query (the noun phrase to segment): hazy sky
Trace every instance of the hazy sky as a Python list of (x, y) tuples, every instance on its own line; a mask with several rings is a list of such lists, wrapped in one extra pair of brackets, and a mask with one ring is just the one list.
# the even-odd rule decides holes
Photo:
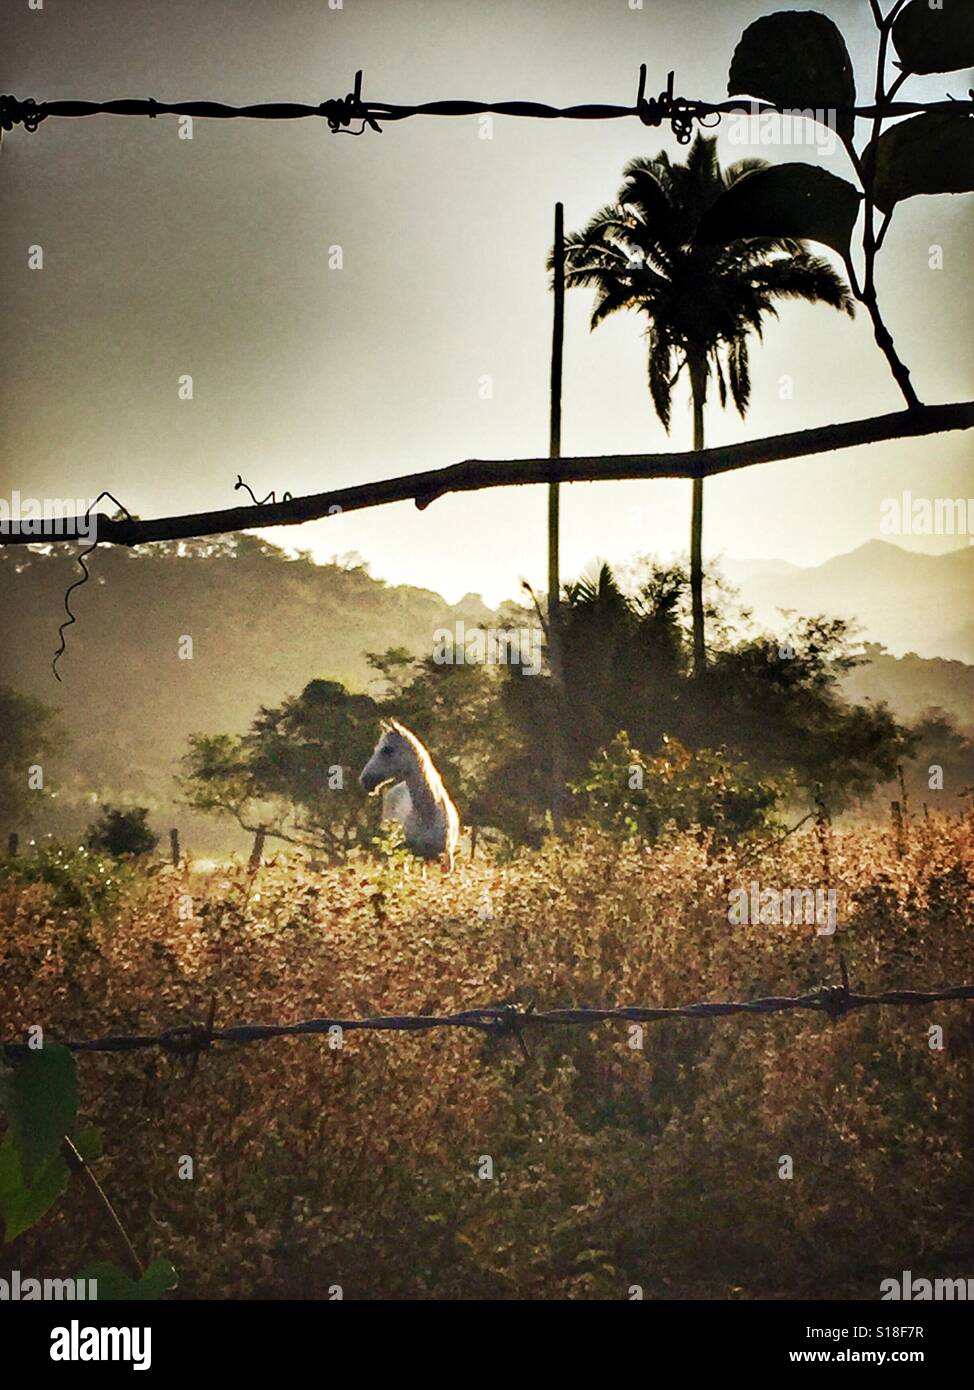
[[(234, 505), (238, 471), (261, 497), (272, 488), (301, 494), (479, 457), (535, 456), (547, 449), (551, 299), (544, 268), (556, 199), (573, 229), (616, 194), (626, 160), (663, 149), (682, 157), (673, 135), (628, 121), (592, 123), (495, 120), (488, 140), (478, 119), (414, 119), (356, 139), (331, 135), (323, 122), (201, 121), (181, 140), (176, 120), (96, 117), (13, 131), (0, 154), (0, 275), (6, 346), (0, 392), (3, 494), (91, 498), (106, 487), (142, 517)], [(5, 0), (0, 26), (0, 90), (40, 99), (152, 96), (162, 100), (317, 101), (349, 91), (355, 68), (364, 68), (366, 96), (393, 102), (452, 97), (631, 103), (641, 60), (657, 92), (672, 66), (681, 95), (722, 98), (733, 48), (748, 21), (786, 5), (760, 0), (649, 0), (635, 12), (626, 0), (348, 0), (336, 11), (324, 0), (88, 0), (84, 2)], [(973, 496), (970, 436), (955, 434), (764, 466), (706, 483), (705, 551), (813, 564), (879, 535), (881, 500), (907, 489), (930, 496)], [(443, 498), (421, 514), (409, 503), (268, 533), (279, 544), (309, 548), (320, 558), (357, 549), (380, 577), (432, 587), (454, 599), (471, 589), (494, 601), (515, 592), (521, 575), (544, 584), (545, 488)], [(974, 383), (970, 265), (974, 197), (917, 198), (899, 207), (880, 262), (879, 287), (887, 318), (922, 398), (930, 402), (969, 399)], [(752, 353), (753, 403), (747, 420), (710, 405), (707, 442), (715, 444), (903, 408), (863, 311), (853, 323), (828, 308), (785, 305)], [(563, 441), (565, 454), (689, 448), (691, 423), (685, 395), (677, 398), (669, 442), (649, 405), (641, 321), (623, 315), (589, 334), (590, 292), (568, 294)], [(577, 485), (563, 492), (563, 570), (570, 575), (596, 555), (622, 560), (641, 550), (670, 555), (688, 547), (689, 482)], [(867, 0), (819, 0), (845, 32), (865, 94), (874, 37)], [(726, 122), (720, 131), (720, 158), (805, 159), (846, 175), (845, 155), (802, 147), (746, 145)], [(971, 75), (912, 79), (902, 96), (966, 95)], [(956, 547), (958, 540), (902, 540), (932, 550)], [(29, 246), (43, 246), (44, 270), (28, 270)], [(178, 379), (193, 375), (194, 400), (179, 400)], [(927, 266), (932, 243), (943, 247), (943, 270)], [(332, 246), (342, 247), (343, 268), (328, 268)], [(782, 376), (793, 377), (793, 398), (782, 400)]]

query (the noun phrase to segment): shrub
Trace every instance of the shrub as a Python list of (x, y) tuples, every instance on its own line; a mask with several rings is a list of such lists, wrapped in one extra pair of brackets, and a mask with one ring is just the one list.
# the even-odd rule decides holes
[(734, 838), (768, 827), (781, 790), (774, 782), (758, 780), (745, 764), (730, 762), (725, 750), (700, 749), (693, 753), (676, 740), (664, 737), (664, 752), (649, 758), (632, 747), (627, 732), (622, 732), (592, 761), (587, 777), (571, 786), (586, 814), (608, 831), (653, 841), (669, 826), (682, 831), (695, 826), (714, 831), (717, 838)]
[(158, 845), (158, 837), (147, 826), (148, 809), (141, 807), (127, 809), (103, 805), (101, 818), (87, 828), (86, 841), (88, 849), (118, 858), (128, 855), (137, 856), (149, 853)]
[(52, 906), (72, 910), (89, 920), (105, 916), (116, 903), (123, 887), (124, 875), (113, 858), (98, 854), (84, 847), (71, 847), (53, 843), (24, 854), (0, 857), (0, 879), (19, 885), (44, 884), (53, 890), (50, 899)]

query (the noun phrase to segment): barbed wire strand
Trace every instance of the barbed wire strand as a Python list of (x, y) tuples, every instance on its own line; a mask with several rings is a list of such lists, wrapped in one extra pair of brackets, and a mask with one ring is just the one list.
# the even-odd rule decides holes
[[(416, 104), (394, 104), (362, 99), (362, 70), (356, 71), (353, 90), (342, 98), (326, 100), (316, 105), (293, 102), (262, 103), (237, 106), (212, 101), (160, 102), (153, 98), (112, 100), (103, 102), (72, 100), (41, 101), (0, 95), (0, 134), (22, 124), (28, 132), (36, 131), (40, 123), (49, 118), (76, 118), (99, 114), (154, 117), (170, 115), (218, 119), (237, 118), (287, 120), (315, 117), (325, 119), (332, 134), (362, 135), (367, 127), (381, 134), (382, 125), (421, 116), (446, 117), (492, 114), (534, 119), (605, 120), (637, 117), (644, 126), (657, 127), (668, 121), (679, 143), (689, 143), (694, 121), (707, 128), (708, 118), (726, 115), (792, 114), (787, 109), (769, 102), (737, 98), (716, 103), (674, 95), (674, 72), (668, 74), (666, 89), (653, 98), (645, 95), (647, 67), (641, 64), (635, 104), (628, 107), (598, 102), (560, 107), (534, 101), (518, 100), (487, 102), (472, 100), (438, 100)], [(864, 106), (822, 103), (819, 108), (825, 116), (849, 115), (862, 119), (947, 111), (963, 114), (974, 110), (974, 91), (967, 102), (950, 98), (937, 102), (896, 101)], [(349, 128), (354, 121), (362, 123), (356, 132)]]
[[(677, 1019), (707, 1019), (745, 1015), (761, 1017), (785, 1011), (806, 1010), (825, 1014), (832, 1022), (861, 1008), (883, 1006), (917, 1007), (942, 1001), (974, 1000), (974, 985), (955, 986), (933, 991), (895, 990), (872, 994), (858, 993), (843, 985), (827, 986), (800, 996), (774, 996), (747, 1001), (702, 1002), (674, 1007), (557, 1008), (541, 1011), (509, 1004), (468, 1009), (448, 1015), (383, 1015), (353, 1019), (314, 1018), (288, 1024), (251, 1024), (214, 1028), (212, 1003), (207, 1024), (189, 1024), (169, 1028), (154, 1034), (114, 1035), (86, 1040), (68, 1040), (62, 1044), (74, 1052), (111, 1053), (157, 1048), (175, 1054), (194, 1056), (215, 1043), (249, 1044), (275, 1038), (359, 1031), (427, 1032), (444, 1028), (465, 1028), (491, 1035), (521, 1035), (529, 1026), (590, 1025), (605, 1022), (648, 1024)], [(11, 1041), (0, 1044), (7, 1056), (21, 1056), (32, 1050), (27, 1042)]]

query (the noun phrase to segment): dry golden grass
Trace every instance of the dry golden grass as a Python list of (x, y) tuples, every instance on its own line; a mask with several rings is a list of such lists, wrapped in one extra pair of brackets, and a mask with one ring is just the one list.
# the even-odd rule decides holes
[[(974, 1009), (962, 1003), (860, 1012), (834, 1025), (814, 1014), (655, 1024), (635, 1051), (623, 1026), (531, 1029), (529, 1062), (512, 1042), (449, 1029), (423, 1035), (350, 1033), (339, 1051), (318, 1036), (212, 1048), (191, 1078), (182, 1062), (152, 1053), (79, 1057), (84, 1119), (102, 1129), (106, 1154), (95, 1166), (143, 1257), (171, 1257), (187, 1297), (326, 1297), (335, 1284), (349, 1297), (625, 1298), (634, 1283), (649, 1297), (878, 1297), (880, 1279), (903, 1270), (959, 1276), (974, 1273), (971, 1235)], [(316, 875), (293, 866), (138, 877), (104, 919), (55, 906), (45, 885), (0, 888), (2, 1032), (8, 1038), (39, 1022), (51, 1038), (152, 1030), (203, 1018), (215, 995), (218, 1025), (395, 1012), (441, 1012), (516, 999), (539, 1006), (666, 1004), (804, 991), (838, 979), (836, 942), (841, 942), (854, 988), (933, 988), (972, 980), (972, 823), (939, 819), (912, 827), (903, 859), (882, 829), (832, 835), (825, 849), (813, 832), (796, 834), (770, 851), (714, 850), (692, 834), (649, 848), (588, 831), (505, 864), (464, 863), (450, 880), (361, 863)], [(110, 1252), (79, 1192), (73, 1190), (6, 1254), (23, 1270), (69, 1273)], [(827, 884), (838, 889), (839, 934), (822, 938), (811, 925), (729, 925), (728, 891), (753, 880), (779, 888)], [(180, 895), (193, 894), (193, 920), (180, 920)], [(930, 1049), (928, 1028), (943, 1026), (944, 1050)], [(193, 1180), (177, 1177), (181, 1155), (194, 1158)], [(493, 1158), (493, 1180), (478, 1177), (480, 1155)], [(783, 1154), (793, 1158), (794, 1178), (777, 1176)]]

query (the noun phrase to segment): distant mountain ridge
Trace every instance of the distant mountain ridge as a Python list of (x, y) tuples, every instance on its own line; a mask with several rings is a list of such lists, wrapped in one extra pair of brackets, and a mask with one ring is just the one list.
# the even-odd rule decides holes
[(751, 609), (758, 624), (781, 630), (784, 623), (777, 609), (792, 609), (804, 615), (823, 613), (855, 620), (865, 641), (880, 643), (897, 656), (915, 652), (918, 656), (974, 663), (974, 546), (961, 548), (938, 556), (909, 551), (886, 541), (874, 540), (814, 567), (801, 568), (784, 561), (720, 560), (720, 571), (739, 589), (742, 602)]

